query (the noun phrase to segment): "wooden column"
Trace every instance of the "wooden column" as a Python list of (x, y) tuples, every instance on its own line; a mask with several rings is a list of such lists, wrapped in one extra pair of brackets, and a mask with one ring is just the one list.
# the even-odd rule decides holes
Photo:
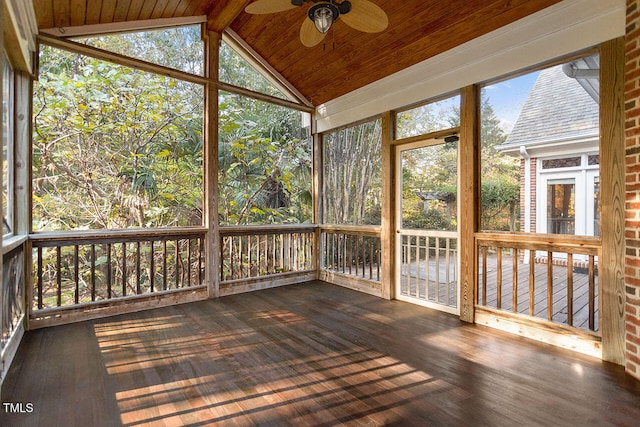
[[(324, 152), (323, 147), (322, 136), (317, 133), (315, 114), (311, 114), (311, 132), (313, 157), (312, 172), (312, 191), (313, 199), (312, 204), (313, 216), (312, 220), (314, 224), (322, 224), (324, 219), (322, 213), (323, 206), (322, 202), (323, 194), (323, 166), (324, 162), (323, 157)], [(320, 278), (321, 260), (321, 254), (323, 249), (321, 246), (321, 233), (318, 227), (314, 234), (314, 240), (313, 244), (314, 254), (313, 258), (316, 280)]]
[(467, 322), (474, 322), (475, 291), (476, 285), (476, 260), (474, 234), (479, 230), (479, 174), (480, 152), (479, 129), (479, 95), (477, 86), (468, 86), (461, 89), (461, 109), (459, 153), (459, 192), (460, 196), (458, 217), (460, 230), (459, 246), (460, 264), (460, 302), (460, 319)]
[(601, 210), (601, 226), (602, 248), (599, 265), (600, 307), (600, 329), (602, 337), (602, 359), (613, 363), (625, 364), (625, 326), (624, 321), (625, 299), (624, 267), (625, 251), (624, 231), (625, 227), (625, 150), (624, 127), (624, 67), (625, 47), (623, 37), (602, 43), (600, 61), (600, 168)]
[(208, 228), (206, 246), (206, 281), (209, 292), (209, 298), (215, 298), (219, 297), (221, 255), (221, 240), (219, 227), (218, 208), (218, 92), (217, 84), (218, 78), (219, 47), (221, 40), (221, 34), (213, 31), (208, 31), (205, 36), (205, 58), (207, 83), (205, 87), (204, 142), (204, 218), (204, 225)]
[(395, 162), (394, 147), (391, 145), (394, 138), (394, 117), (392, 112), (385, 112), (382, 116), (382, 143), (381, 147), (382, 167), (382, 210), (381, 229), (380, 233), (381, 239), (381, 270), (382, 297), (386, 299), (393, 299), (395, 296), (395, 239), (396, 235), (395, 212), (394, 206), (395, 202), (395, 189), (394, 172)]

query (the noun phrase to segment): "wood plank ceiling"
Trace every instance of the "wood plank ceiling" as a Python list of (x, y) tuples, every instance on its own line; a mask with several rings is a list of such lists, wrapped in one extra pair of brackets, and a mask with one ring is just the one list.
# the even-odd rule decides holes
[(389, 28), (378, 34), (363, 33), (352, 29), (338, 19), (325, 38), (325, 42), (310, 48), (304, 48), (299, 39), (300, 26), (306, 17), (307, 5), (284, 12), (267, 15), (251, 15), (244, 12), (244, 7), (252, 0), (33, 0), (39, 28), (44, 29), (166, 18), (207, 15), (209, 30), (220, 32), (229, 27), (281, 74), (310, 101), (317, 106), (459, 45), (559, 2), (561, 0), (403, 0), (369, 0), (382, 8), (389, 16)]

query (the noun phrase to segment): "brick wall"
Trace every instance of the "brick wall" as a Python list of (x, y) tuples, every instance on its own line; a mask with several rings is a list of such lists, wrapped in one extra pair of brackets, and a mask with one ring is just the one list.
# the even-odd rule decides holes
[(626, 303), (625, 312), (626, 334), (626, 371), (640, 380), (640, 0), (627, 0), (626, 25), (626, 42), (625, 53), (626, 57), (625, 74), (625, 134), (626, 156), (626, 203), (625, 236), (626, 250), (625, 265)]

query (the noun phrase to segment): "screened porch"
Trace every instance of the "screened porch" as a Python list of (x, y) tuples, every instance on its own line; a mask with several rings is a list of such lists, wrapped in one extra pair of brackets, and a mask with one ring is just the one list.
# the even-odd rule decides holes
[[(291, 425), (335, 425), (356, 422), (500, 425), (533, 420), (549, 402), (550, 383), (558, 403), (540, 424), (592, 421), (626, 424), (640, 416), (638, 383), (623, 373), (630, 345), (625, 328), (625, 192), (623, 122), (624, 27), (612, 24), (624, 8), (612, 0), (608, 14), (600, 13), (601, 2), (589, 0), (585, 18), (561, 24), (562, 18), (585, 7), (580, 0), (468, 3), (458, 17), (441, 10), (448, 23), (435, 33), (441, 43), (430, 46), (426, 23), (411, 48), (398, 48), (409, 12), (427, 19), (420, 1), (398, 11), (389, 1), (377, 1), (397, 30), (370, 40), (340, 36), (339, 26), (319, 45), (301, 51), (296, 16), (283, 17), (293, 41), (282, 42), (269, 17), (244, 11), (250, 1), (101, 2), (103, 13), (95, 15), (88, 2), (3, 1), (3, 19), (8, 22), (3, 41), (3, 143), (2, 372), (2, 402), (30, 403), (41, 424), (50, 412), (58, 424), (106, 422), (113, 425), (172, 424), (276, 425), (284, 419)], [(561, 101), (529, 96), (549, 70), (569, 70), (552, 84), (571, 84), (573, 121), (548, 113), (540, 123), (528, 113)], [(58, 385), (66, 401), (86, 398), (93, 410), (67, 413), (56, 409)], [(11, 422), (29, 423), (20, 406), (11, 407)], [(465, 36), (463, 21), (486, 24)], [(584, 407), (577, 388), (599, 405)], [(573, 37), (595, 27), (593, 41)], [(460, 36), (449, 45), (451, 28)], [(536, 403), (523, 410), (522, 398)], [(385, 45), (379, 57), (374, 40)], [(548, 51), (548, 37), (559, 43)], [(556, 220), (573, 226), (551, 227)], [(516, 397), (504, 397), (511, 386)]]

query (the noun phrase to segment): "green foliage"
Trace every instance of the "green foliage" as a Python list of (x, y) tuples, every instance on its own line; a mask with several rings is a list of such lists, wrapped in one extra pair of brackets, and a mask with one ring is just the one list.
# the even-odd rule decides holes
[(245, 224), (307, 222), (311, 220), (311, 149), (308, 128), (304, 127), (302, 113), (285, 108), (235, 95), (221, 94), (219, 100), (219, 209), (220, 224), (240, 225)]
[(219, 76), (220, 80), (231, 84), (281, 98), (286, 97), (276, 88), (261, 74), (254, 68), (249, 65), (245, 60), (226, 43), (222, 42), (219, 51)]
[(518, 228), (519, 188), (520, 171), (518, 159), (503, 154), (496, 148), (507, 140), (508, 136), (501, 127), (499, 119), (495, 115), (494, 110), (487, 97), (483, 96), (481, 104), (481, 230), (514, 231)]
[(515, 225), (513, 222), (517, 213), (520, 191), (519, 183), (503, 179), (497, 179), (495, 180), (483, 180), (481, 188), (482, 221), (484, 228), (493, 230), (504, 231), (515, 231)]
[(41, 73), (34, 88), (33, 203), (34, 228), (38, 230), (54, 230), (84, 228), (114, 228), (200, 225), (202, 207), (202, 108), (203, 92), (201, 87), (164, 77), (141, 72), (102, 61), (45, 47), (40, 57)]
[(381, 194), (381, 147), (382, 133), (380, 120), (374, 120), (333, 132), (324, 136), (324, 162), (323, 219), (325, 223), (342, 224), (380, 224)]
[(179, 27), (137, 32), (89, 37), (77, 41), (109, 51), (136, 58), (164, 66), (199, 75), (203, 75), (204, 65), (204, 44), (201, 38), (201, 28), (199, 25)]

